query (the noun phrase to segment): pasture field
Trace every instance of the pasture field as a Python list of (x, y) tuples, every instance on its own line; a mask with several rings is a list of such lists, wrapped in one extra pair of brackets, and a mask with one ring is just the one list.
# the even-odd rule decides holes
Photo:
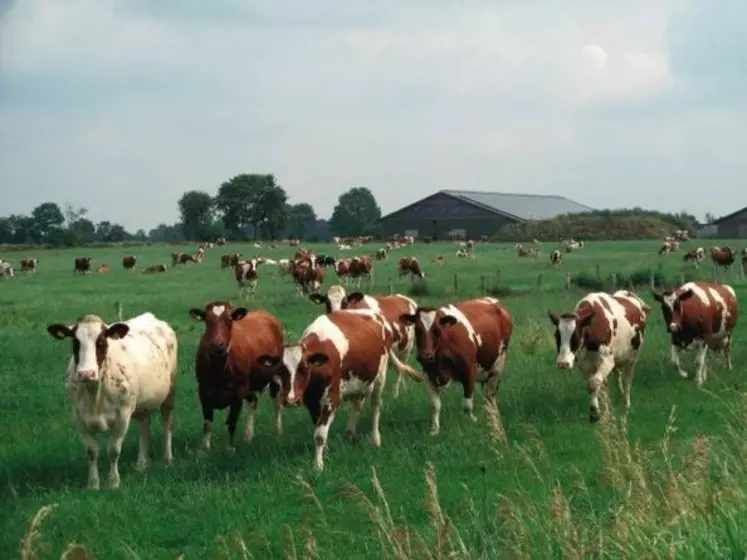
[[(293, 247), (256, 250), (245, 244), (209, 249), (205, 262), (171, 269), (169, 252), (188, 248), (162, 246), (28, 252), (40, 259), (39, 274), (0, 282), (0, 558), (16, 558), (32, 518), (44, 506), (56, 504), (26, 544), (22, 557), (59, 558), (72, 542), (84, 546), (94, 558), (343, 558), (651, 557), (744, 557), (747, 546), (746, 455), (747, 409), (744, 403), (747, 326), (743, 315), (735, 337), (734, 371), (726, 372), (722, 356), (708, 355), (709, 379), (701, 390), (669, 366), (669, 345), (660, 310), (644, 285), (638, 291), (653, 308), (632, 389), (632, 408), (625, 431), (618, 419), (619, 401), (616, 380), (609, 385), (611, 411), (597, 426), (588, 423), (588, 397), (581, 373), (558, 371), (547, 310), (570, 311), (583, 291), (563, 291), (563, 274), (627, 273), (652, 267), (674, 282), (681, 272), (710, 280), (712, 264), (706, 261), (697, 273), (679, 254), (657, 257), (658, 242), (592, 242), (566, 258), (557, 271), (548, 264), (549, 243), (537, 261), (517, 258), (512, 245), (478, 244), (476, 261), (456, 260), (454, 244), (421, 245), (393, 251), (386, 262), (375, 262), (373, 293), (386, 293), (389, 276), (396, 292), (408, 293), (410, 282), (396, 277), (397, 262), (402, 256), (417, 255), (427, 274), (427, 295), (412, 295), (421, 305), (435, 305), (481, 296), (481, 274), (489, 291), (500, 268), (501, 298), (514, 316), (516, 327), (498, 400), (502, 422), (477, 406), (478, 423), (471, 423), (461, 410), (461, 390), (453, 385), (445, 392), (441, 435), (429, 436), (430, 406), (425, 388), (406, 379), (399, 399), (392, 398), (393, 369), (389, 373), (382, 415), (382, 447), (376, 450), (369, 440), (370, 408), (365, 406), (356, 442), (343, 437), (348, 408), (341, 410), (332, 426), (324, 473), (312, 473), (313, 427), (305, 409), (284, 411), (284, 435), (276, 437), (269, 398), (262, 397), (254, 443), (241, 442), (245, 410), (239, 422), (237, 454), (226, 454), (225, 411), (216, 413), (213, 450), (206, 458), (197, 455), (203, 424), (194, 377), (194, 354), (203, 326), (189, 318), (187, 310), (221, 298), (238, 303), (236, 283), (230, 270), (220, 270), (218, 255), (232, 251), (278, 258), (293, 256)], [(51, 322), (71, 322), (87, 312), (114, 321), (114, 302), (122, 302), (125, 318), (148, 310), (172, 324), (179, 338), (179, 366), (173, 466), (163, 466), (160, 417), (154, 417), (150, 470), (135, 473), (137, 428), (132, 424), (120, 459), (121, 490), (86, 491), (86, 455), (72, 420), (64, 386), (70, 343), (52, 340), (45, 328)], [(244, 303), (249, 309), (264, 307), (284, 322), (290, 342), (324, 309), (297, 296), (290, 278), (280, 279), (274, 266), (263, 266), (256, 296)], [(114, 267), (109, 273), (75, 277), (72, 258), (86, 255)], [(734, 287), (743, 306), (747, 300), (747, 283), (736, 274), (736, 270), (722, 276)], [(333, 256), (373, 253), (378, 244), (343, 253), (330, 244), (311, 247)], [(145, 265), (169, 263), (166, 274), (142, 275)], [(137, 271), (122, 270), (121, 257), (137, 253)], [(439, 253), (449, 260), (442, 268), (429, 263)], [(23, 254), (7, 253), (0, 256), (16, 265)], [(104, 453), (99, 462), (104, 482), (109, 465)], [(325, 289), (336, 282), (333, 271), (326, 272)], [(685, 368), (692, 372), (693, 353), (685, 357)], [(453, 294), (454, 274), (458, 275), (458, 294)], [(709, 244), (696, 240), (683, 247)]]

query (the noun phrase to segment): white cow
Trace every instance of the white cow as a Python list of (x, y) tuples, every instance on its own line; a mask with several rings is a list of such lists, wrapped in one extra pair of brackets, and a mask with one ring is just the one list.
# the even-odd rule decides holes
[(557, 349), (557, 368), (564, 370), (572, 369), (578, 353), (578, 368), (587, 376), (587, 386), (590, 397), (590, 422), (596, 422), (599, 418), (599, 392), (614, 368), (619, 372), (618, 382), (625, 412), (630, 408), (630, 392), (638, 353), (643, 341), (646, 319), (650, 308), (634, 293), (621, 289), (612, 296), (602, 292), (588, 294), (578, 302), (572, 313), (565, 313), (558, 316), (550, 311), (549, 316), (554, 326)]
[(9, 262), (0, 260), (0, 278), (8, 278), (14, 276), (14, 270), (12, 266)]
[(108, 453), (110, 464), (109, 485), (112, 489), (120, 486), (118, 463), (122, 445), (132, 416), (139, 421), (140, 434), (137, 470), (143, 470), (147, 467), (150, 444), (150, 412), (160, 408), (164, 426), (164, 456), (167, 464), (172, 462), (172, 425), (177, 364), (177, 339), (172, 327), (149, 312), (125, 321), (108, 325), (95, 315), (86, 315), (71, 326), (60, 324), (49, 325), (47, 330), (56, 339), (72, 338), (72, 354), (67, 369), (67, 392), (73, 406), (74, 418), (87, 451), (89, 465), (88, 488), (99, 489), (98, 455), (99, 449), (96, 433), (110, 431)]

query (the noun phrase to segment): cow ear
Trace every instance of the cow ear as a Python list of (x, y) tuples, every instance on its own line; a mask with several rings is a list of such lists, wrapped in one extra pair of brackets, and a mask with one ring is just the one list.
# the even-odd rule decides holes
[(685, 290), (679, 294), (678, 295), (678, 299), (681, 300), (686, 300), (693, 296), (694, 294), (693, 290), (691, 288), (687, 288), (689, 289)]
[(656, 301), (661, 302), (663, 302), (663, 294), (659, 291), (655, 289), (651, 290), (652, 295)]
[(329, 361), (329, 357), (323, 353), (318, 352), (313, 354), (308, 357), (308, 362), (311, 366), (316, 367), (321, 366), (325, 364)]
[(234, 321), (238, 321), (242, 319), (248, 314), (248, 310), (247, 309), (243, 307), (239, 307), (239, 308), (234, 309), (231, 314), (231, 319)]
[(456, 318), (454, 316), (448, 315), (444, 315), (439, 321), (440, 325), (448, 328), (453, 326), (454, 325), (458, 322)]
[(189, 310), (189, 315), (194, 319), (200, 321), (204, 321), (205, 319), (205, 314), (204, 310), (196, 308), (193, 308)]
[(73, 336), (73, 329), (69, 326), (57, 323), (59, 324), (52, 324), (47, 327), (49, 334), (56, 339), (61, 340)]
[(548, 310), (548, 315), (553, 325), (556, 326), (559, 324), (559, 318), (556, 314), (551, 311)]
[(365, 295), (360, 292), (354, 292), (347, 295), (347, 299), (349, 303), (355, 303), (359, 302), (363, 300), (364, 296)]
[(324, 304), (328, 302), (329, 298), (325, 295), (316, 293), (312, 293), (309, 297), (310, 301), (311, 301), (316, 304)]
[(266, 369), (275, 369), (280, 365), (281, 361), (280, 357), (265, 354), (257, 357), (257, 363), (262, 367)]
[(413, 325), (416, 323), (417, 319), (417, 315), (413, 314), (403, 314), (399, 316), (399, 321), (406, 325)]
[(591, 309), (587, 311), (582, 314), (574, 313), (575, 320), (578, 327), (582, 328), (586, 326), (590, 323), (596, 312), (592, 307)]
[(128, 333), (130, 329), (128, 325), (120, 322), (121, 323), (115, 323), (109, 326), (106, 331), (106, 336), (115, 340), (121, 339), (125, 337)]

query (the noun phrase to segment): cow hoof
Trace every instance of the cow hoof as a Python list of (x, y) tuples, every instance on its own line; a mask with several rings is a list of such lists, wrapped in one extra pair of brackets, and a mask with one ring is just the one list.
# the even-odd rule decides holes
[(135, 470), (138, 472), (142, 472), (146, 471), (148, 467), (148, 463), (145, 461), (138, 461), (135, 466)]

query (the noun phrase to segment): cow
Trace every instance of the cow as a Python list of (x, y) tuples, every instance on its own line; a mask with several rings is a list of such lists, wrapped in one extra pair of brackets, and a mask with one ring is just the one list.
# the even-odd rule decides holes
[(80, 257), (74, 259), (74, 274), (77, 275), (89, 274), (90, 272), (92, 257)]
[(235, 267), (238, 263), (241, 257), (241, 253), (233, 253), (229, 254), (225, 254), (221, 256), (221, 269), (223, 269), (231, 267)]
[[(389, 322), (389, 327), (393, 335), (393, 350), (399, 360), (406, 364), (409, 360), (414, 344), (414, 326), (404, 323), (401, 319), (402, 314), (414, 314), (417, 308), (416, 302), (407, 296), (400, 294), (384, 296), (373, 296), (355, 292), (348, 294), (342, 286), (336, 285), (329, 288), (326, 295), (322, 294), (312, 294), (309, 299), (314, 303), (326, 305), (327, 313), (347, 309), (370, 309), (379, 313)], [(399, 398), (403, 375), (399, 374), (394, 386), (393, 396)]]
[(497, 299), (486, 297), (452, 304), (439, 308), (419, 307), (415, 313), (402, 315), (400, 319), (404, 324), (414, 325), (417, 348), (417, 359), (423, 368), (432, 406), (431, 435), (437, 435), (440, 431), (441, 394), (446, 386), (453, 381), (463, 386), (463, 409), (471, 420), (476, 421), (473, 411), (473, 403), (476, 381), (486, 384), (484, 395), (485, 403), (497, 407), (496, 398), (506, 362), (507, 352), (515, 323), (510, 313)]
[(133, 269), (136, 265), (137, 259), (137, 257), (133, 255), (129, 255), (131, 256), (127, 256), (123, 257), (122, 261), (122, 265), (124, 269), (129, 270)]
[(660, 247), (658, 253), (659, 255), (664, 254), (668, 255), (671, 252), (678, 252), (680, 247), (679, 242), (675, 240), (665, 240)]
[(147, 274), (158, 273), (163, 273), (167, 271), (167, 265), (163, 264), (158, 264), (156, 265), (152, 265), (147, 267), (143, 269), (143, 273)]
[(475, 241), (473, 240), (468, 240), (466, 243), (466, 248), (467, 252), (473, 253), (475, 248)]
[(529, 248), (525, 248), (520, 243), (515, 246), (517, 256), (522, 257), (527, 257), (536, 258), (540, 252), (534, 247)]
[(563, 256), (561, 252), (558, 250), (553, 250), (550, 254), (550, 263), (553, 265), (560, 265), (562, 261)]
[(457, 250), (456, 255), (457, 258), (460, 258), (473, 260), (476, 258), (475, 257), (474, 253), (467, 250)]
[(0, 260), (0, 278), (10, 278), (14, 276), (14, 270), (12, 266), (9, 262)]
[(705, 251), (702, 247), (698, 247), (691, 250), (686, 253), (683, 258), (685, 262), (689, 261), (693, 261), (696, 268), (699, 268), (699, 264), (706, 258)]
[(730, 285), (701, 281), (686, 283), (675, 290), (658, 291), (652, 290), (653, 297), (660, 303), (667, 330), (671, 336), (671, 361), (683, 378), (687, 378), (688, 374), (680, 365), (680, 351), (693, 347), (697, 349), (695, 379), (698, 386), (704, 383), (707, 376), (705, 359), (708, 349), (721, 350), (725, 357), (727, 369), (732, 370), (731, 353), (733, 334), (739, 313), (739, 308), (734, 289)]
[(136, 469), (141, 471), (147, 469), (150, 444), (150, 413), (159, 408), (164, 426), (164, 460), (169, 465), (172, 461), (172, 432), (176, 385), (178, 348), (176, 334), (169, 324), (146, 312), (126, 321), (107, 324), (97, 315), (87, 314), (70, 326), (58, 323), (48, 325), (47, 332), (57, 340), (72, 339), (72, 354), (67, 367), (67, 394), (73, 406), (74, 418), (87, 451), (88, 461), (88, 489), (99, 489), (98, 455), (100, 448), (95, 435), (100, 432), (110, 432), (108, 451), (110, 466), (108, 482), (111, 488), (118, 488), (120, 484), (118, 465), (122, 444), (132, 418), (138, 421), (140, 430), (139, 449)]
[(307, 258), (291, 262), (291, 266), (294, 282), (299, 296), (303, 297), (311, 293), (316, 292), (322, 287), (324, 280), (324, 274), (322, 268), (313, 264), (313, 259)]
[(318, 255), (316, 258), (316, 262), (320, 267), (325, 268), (335, 265), (335, 260), (333, 257), (325, 255)]
[(255, 257), (247, 261), (240, 261), (234, 268), (235, 277), (239, 287), (239, 297), (243, 295), (247, 297), (255, 293), (258, 282), (258, 266), (264, 262), (264, 259)]
[(373, 264), (370, 257), (353, 257), (350, 262), (348, 274), (352, 280), (356, 282), (356, 286), (360, 287), (362, 281), (364, 281), (370, 286), (372, 280), (373, 268)]
[(743, 274), (747, 276), (747, 249), (743, 249), (742, 254), (742, 264)]
[(351, 260), (349, 257), (344, 259), (338, 259), (335, 264), (335, 272), (338, 278), (342, 283), (347, 284), (350, 280), (350, 276), (349, 276)]
[(29, 258), (22, 258), (20, 261), (20, 270), (23, 272), (37, 272), (38, 261), (39, 262), (38, 258), (33, 258), (27, 257)]
[(101, 263), (97, 268), (97, 272), (100, 273), (105, 273), (111, 271), (111, 267), (105, 263)]
[(202, 449), (206, 451), (211, 448), (212, 425), (214, 420), (214, 411), (229, 408), (227, 422), (230, 441), (229, 450), (234, 450), (234, 438), (243, 402), (247, 400), (249, 411), (244, 436), (246, 442), (252, 442), (259, 398), (268, 386), (271, 396), (275, 401), (275, 422), (277, 434), (282, 434), (282, 404), (280, 386), (267, 371), (256, 363), (259, 356), (270, 356), (279, 359), (283, 354), (283, 327), (278, 319), (264, 310), (249, 312), (243, 307), (234, 308), (227, 301), (214, 301), (206, 305), (204, 309), (193, 308), (188, 311), (193, 319), (204, 322), (205, 329), (198, 346), (196, 357), (196, 373), (199, 397), (204, 419)]
[(711, 257), (715, 266), (720, 267), (728, 268), (732, 266), (736, 258), (736, 251), (729, 247), (720, 247), (716, 246), (711, 249)]
[(387, 249), (385, 248), (379, 248), (376, 252), (375, 257), (376, 255), (376, 260), (382, 261), (387, 259)]
[(440, 255), (436, 257), (431, 261), (433, 264), (442, 265), (446, 264), (446, 259), (441, 255)]
[(415, 257), (405, 257), (400, 260), (398, 272), (400, 278), (408, 275), (412, 283), (415, 278), (424, 279), (426, 275), (421, 268), (418, 259)]
[(369, 309), (339, 310), (319, 316), (306, 328), (297, 344), (286, 346), (281, 358), (270, 354), (261, 356), (257, 362), (268, 371), (270, 376), (278, 375), (281, 379), (285, 404), (295, 408), (303, 402), (316, 426), (314, 434), (315, 450), (314, 467), (320, 472), (323, 468), (323, 453), (326, 446), (329, 429), (338, 409), (344, 401), (353, 401), (347, 429), (349, 435), (354, 438), (358, 421), (366, 398), (370, 397), (372, 410), (372, 441), (377, 448), (382, 444), (379, 426), (382, 398), (389, 358), (397, 369), (417, 380), (423, 380), (418, 372), (398, 360), (392, 349), (392, 334), (387, 320), (380, 314)]
[(547, 311), (553, 325), (557, 352), (556, 365), (560, 370), (571, 370), (576, 363), (587, 379), (587, 389), (590, 396), (589, 420), (593, 423), (598, 421), (600, 416), (599, 394), (612, 370), (618, 371), (618, 383), (626, 415), (631, 407), (630, 395), (636, 362), (644, 338), (647, 316), (651, 309), (635, 293), (625, 290), (619, 290), (612, 295), (602, 292), (591, 292), (578, 301), (572, 312), (559, 314)]

